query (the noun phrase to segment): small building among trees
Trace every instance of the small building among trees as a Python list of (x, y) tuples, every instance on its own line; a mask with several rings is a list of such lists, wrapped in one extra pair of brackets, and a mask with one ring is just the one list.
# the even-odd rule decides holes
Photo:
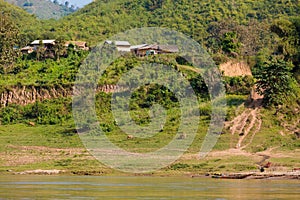
[(107, 40), (106, 42), (105, 40), (105, 44), (111, 45), (115, 45), (118, 51), (121, 52), (130, 52), (131, 44), (127, 41), (111, 41)]
[(135, 54), (137, 56), (142, 57), (150, 55), (163, 54), (178, 53), (179, 51), (178, 47), (175, 45), (160, 45), (154, 44), (150, 45), (144, 44), (142, 45), (138, 45), (134, 46), (131, 48), (131, 52)]
[(48, 50), (49, 50), (53, 49), (56, 43), (56, 41), (52, 39), (53, 40), (34, 40), (29, 46), (33, 47), (35, 51), (37, 48), (41, 48), (42, 47)]

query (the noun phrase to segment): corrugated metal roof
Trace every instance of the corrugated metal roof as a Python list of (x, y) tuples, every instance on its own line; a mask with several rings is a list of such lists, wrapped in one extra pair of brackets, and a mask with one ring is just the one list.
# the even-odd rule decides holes
[(171, 53), (175, 53), (180, 51), (179, 50), (177, 46), (175, 45), (159, 45), (158, 49), (161, 50), (166, 51)]
[(158, 45), (154, 44), (150, 45), (147, 45), (140, 48), (138, 49), (142, 50), (151, 49), (156, 49), (157, 50), (158, 49)]
[(130, 43), (127, 41), (115, 41), (107, 40), (106, 39), (105, 44), (113, 44), (113, 43), (117, 46), (130, 46)]
[(135, 45), (130, 47), (130, 49), (138, 49), (149, 45), (147, 44), (142, 44), (138, 45)]
[(115, 41), (115, 45), (118, 46), (130, 46), (130, 43), (127, 41)]
[(127, 41), (114, 41), (106, 40), (105, 42), (106, 44), (110, 44), (110, 45), (114, 43), (116, 46), (130, 46), (130, 43)]
[[(42, 43), (45, 44), (54, 44), (55, 42), (55, 40), (42, 40)], [(40, 40), (35, 40), (30, 44), (32, 45), (36, 45), (40, 44)]]
[(107, 40), (106, 39), (105, 44), (112, 44), (113, 42), (109, 40)]

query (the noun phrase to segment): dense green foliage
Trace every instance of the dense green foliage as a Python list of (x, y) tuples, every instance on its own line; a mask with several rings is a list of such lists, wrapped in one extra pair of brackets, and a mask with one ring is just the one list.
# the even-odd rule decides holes
[(296, 18), (291, 18), (288, 20), (286, 19), (276, 20), (271, 27), (272, 32), (276, 33), (278, 36), (278, 45), (276, 53), (281, 55), (283, 56), (285, 60), (291, 61), (294, 65), (294, 67), (293, 71), (295, 76), (299, 83), (300, 81), (300, 17), (294, 17)]
[(0, 13), (0, 73), (4, 73), (11, 67), (18, 56), (18, 52), (14, 50), (19, 43), (18, 39), (18, 36), (19, 32), (13, 21), (9, 15), (4, 13)]
[[(19, 40), (20, 46), (24, 45), (34, 39), (51, 39), (55, 38), (60, 41), (71, 40), (87, 40), (91, 44), (95, 44), (113, 34), (132, 28), (148, 26), (158, 26), (171, 28), (192, 36), (196, 40), (203, 43), (209, 51), (217, 58), (224, 53), (228, 56), (252, 56), (259, 52), (268, 52), (282, 55), (286, 61), (291, 61), (294, 65), (293, 71), (296, 76), (299, 71), (299, 18), (295, 17), (299, 11), (299, 1), (288, 0), (274, 1), (214, 1), (206, 2), (202, 1), (182, 0), (171, 1), (165, 0), (120, 0), (110, 1), (98, 0), (71, 15), (59, 20), (39, 21), (20, 10), (2, 1), (0, 2), (2, 10), (9, 12), (16, 21), (16, 26), (20, 29)], [(30, 55), (19, 60), (6, 76), (2, 76), (2, 85), (14, 85), (19, 84), (23, 85), (56, 84), (68, 84), (74, 81), (75, 74), (84, 56), (73, 54), (66, 58), (60, 59), (58, 55), (55, 60), (43, 59), (40, 63), (31, 58), (41, 59), (39, 55)], [(115, 70), (123, 72), (130, 69), (125, 66), (133, 67), (136, 60), (127, 57), (125, 61), (120, 60), (115, 65), (115, 69), (107, 72), (105, 81), (100, 80), (99, 84), (110, 84), (115, 82), (119, 75)], [(227, 92), (246, 94), (254, 80), (237, 78), (226, 78)], [(191, 84), (195, 87), (203, 88), (203, 80), (190, 78)], [(260, 70), (257, 66), (253, 71)], [(258, 63), (256, 66), (262, 65)]]
[[(262, 47), (274, 48), (275, 36), (270, 30), (270, 26), (274, 24), (274, 20), (279, 20), (298, 15), (300, 9), (298, 1), (292, 0), (265, 1), (261, 0), (257, 1), (208, 1), (177, 0), (175, 1), (125, 0), (119, 0), (109, 1), (99, 0), (90, 4), (74, 13), (59, 20), (51, 20), (24, 24), (19, 27), (21, 31), (23, 44), (36, 39), (50, 39), (61, 37), (67, 40), (83, 40), (88, 41), (91, 46), (95, 45), (110, 36), (119, 32), (134, 28), (154, 26), (167, 27), (185, 33), (206, 46), (210, 53), (227, 53), (231, 56), (236, 56), (236, 53), (242, 55), (255, 55)], [(3, 5), (3, 7), (12, 7), (9, 5)], [(23, 19), (22, 23), (29, 20)]]
[(291, 71), (293, 66), (292, 64), (279, 59), (271, 58), (261, 66), (258, 66), (258, 71), (256, 77), (258, 79), (257, 84), (257, 89), (260, 94), (264, 95), (264, 100), (266, 105), (276, 105), (274, 106), (282, 105), (287, 99), (291, 98), (295, 95), (293, 90), (293, 86), (295, 82), (292, 77)]
[(13, 18), (14, 22), (17, 26), (19, 28), (23, 30), (26, 30), (37, 25), (36, 21), (37, 23), (36, 17), (33, 16), (28, 13), (22, 9), (8, 3), (3, 0), (0, 0), (0, 4), (1, 12), (10, 14)]
[(14, 68), (10, 70), (7, 74), (0, 74), (0, 87), (7, 87), (19, 85), (32, 86), (42, 86), (65, 85), (71, 85), (74, 81), (79, 67), (88, 53), (84, 51), (75, 51), (69, 50), (67, 57), (60, 58), (60, 60), (56, 61), (52, 59), (48, 59), (37, 61), (34, 55), (24, 55), (23, 58), (19, 58), (17, 62), (15, 63)]
[[(162, 0), (119, 0), (111, 1), (99, 0), (70, 15), (59, 20), (40, 21), (21, 10), (0, 0), (0, 7), (6, 12), (10, 12), (20, 32), (19, 37), (19, 47), (24, 45), (35, 39), (56, 39), (61, 46), (65, 40), (87, 40), (92, 46), (112, 35), (121, 31), (139, 27), (156, 26), (167, 27), (185, 33), (204, 45), (209, 52), (216, 58), (230, 57), (245, 58), (256, 61), (253, 69), (260, 81), (267, 81), (268, 86), (263, 86), (264, 90), (269, 88), (271, 82), (266, 79), (272, 76), (273, 70), (267, 70), (264, 59), (272, 54), (277, 54), (283, 60), (280, 65), (291, 79), (290, 69), (295, 76), (299, 70), (299, 17), (297, 18), (299, 11), (298, 1), (289, 0), (275, 1), (222, 1)], [(55, 58), (49, 59), (39, 55), (39, 52), (19, 57), (15, 65), (5, 74), (0, 75), (0, 84), (2, 89), (7, 89), (14, 86), (37, 86), (56, 87), (54, 86), (70, 87), (74, 82), (77, 71), (88, 52), (70, 51), (63, 57), (64, 53), (57, 53), (63, 50), (58, 44)], [(41, 124), (57, 124), (69, 118), (71, 111), (69, 100), (60, 99), (23, 107), (17, 106), (6, 107), (1, 110), (2, 123), (13, 123), (33, 120)], [(178, 116), (176, 110), (177, 100), (169, 90), (157, 85), (149, 85), (138, 90), (133, 94), (131, 109), (141, 124), (149, 122), (148, 109), (155, 103), (160, 103), (169, 109), (171, 122), (173, 126)], [(195, 72), (194, 68), (177, 56), (154, 56), (147, 58), (147, 62), (154, 62), (169, 65), (184, 75), (190, 82), (200, 101), (205, 101), (209, 99), (206, 86), (201, 76)], [(121, 75), (145, 61), (131, 56), (125, 56), (114, 62), (104, 73), (103, 78), (99, 80), (98, 85), (115, 84)], [(255, 81), (249, 77), (234, 77), (225, 79), (224, 81), (228, 94), (248, 94)], [(110, 115), (108, 95), (98, 94), (97, 98), (103, 100), (97, 105), (99, 117), (104, 113), (102, 126), (110, 132), (116, 128), (115, 123)], [(209, 118), (211, 111), (210, 106), (205, 102), (200, 106), (200, 113)], [(282, 101), (275, 101), (273, 97), (279, 95), (278, 91), (272, 90), (269, 94), (273, 96), (265, 96), (267, 101), (272, 104), (278, 104)], [(293, 63), (289, 69), (285, 70), (289, 62)], [(290, 79), (285, 79), (284, 83), (290, 83)]]
[(44, 30), (48, 31), (52, 30), (59, 35), (63, 34), (67, 37), (82, 40), (87, 40), (92, 44), (96, 44), (110, 35), (133, 28), (153, 26), (167, 27), (184, 33), (193, 37), (195, 40), (203, 43), (210, 48), (215, 49), (210, 45), (221, 45), (220, 41), (225, 33), (229, 31), (236, 32), (237, 38), (249, 48), (250, 44), (262, 45), (268, 36), (268, 24), (273, 20), (282, 16), (296, 16), (299, 11), (298, 1), (285, 0), (283, 1), (265, 1), (261, 0), (257, 1), (212, 1), (176, 0), (177, 1), (164, 0), (160, 1), (140, 0), (118, 0), (110, 1), (98, 0), (88, 5), (79, 11), (56, 22), (45, 25)]
[(19, 42), (18, 47), (22, 47), (26, 45), (35, 39), (36, 39), (36, 30), (35, 32), (36, 27), (37, 27), (41, 26), (42, 22), (38, 21), (35, 16), (31, 15), (22, 9), (12, 5), (2, 0), (0, 0), (0, 8), (2, 13), (9, 16), (19, 30)]
[[(22, 47), (36, 39), (56, 39), (55, 56), (49, 58), (38, 51), (28, 55), (19, 56), (13, 65), (0, 73), (0, 95), (8, 91), (23, 88), (71, 90), (78, 71), (89, 52), (62, 48), (66, 40), (85, 40), (92, 46), (116, 33), (138, 27), (157, 26), (168, 27), (186, 34), (203, 44), (218, 64), (232, 59), (245, 60), (250, 64), (260, 90), (265, 95), (265, 103), (271, 107), (252, 110), (249, 116), (263, 121), (259, 134), (253, 135), (249, 146), (245, 150), (255, 153), (273, 147), (279, 150), (294, 150), (300, 147), (296, 132), (299, 120), (300, 100), (299, 82), (294, 81), (294, 76), (300, 83), (300, 69), (299, 65), (300, 55), (300, 34), (299, 1), (295, 0), (234, 0), (213, 0), (207, 1), (197, 0), (99, 0), (70, 15), (59, 20), (38, 20), (21, 9), (0, 0), (0, 7), (4, 14), (9, 14), (5, 26), (1, 24), (0, 31), (1, 36), (0, 49), (16, 46)], [(138, 88), (132, 94), (129, 107), (130, 115), (137, 124), (145, 128), (151, 121), (151, 107), (157, 103), (163, 106), (166, 111), (166, 123), (154, 137), (147, 139), (135, 137), (129, 140), (119, 125), (126, 122), (116, 120), (111, 110), (112, 93), (98, 92), (95, 96), (95, 108), (97, 119), (87, 119), (83, 112), (82, 121), (76, 124), (80, 131), (87, 131), (98, 122), (102, 130), (113, 143), (124, 149), (134, 152), (150, 152), (167, 144), (174, 138), (181, 122), (182, 113), (180, 112), (178, 100), (172, 92), (164, 86), (150, 84)], [(12, 104), (0, 108), (1, 151), (6, 153), (13, 149), (9, 144), (16, 145), (61, 147), (82, 147), (75, 128), (72, 114), (72, 98), (64, 97), (36, 102), (24, 106)], [(99, 86), (116, 84), (121, 76), (143, 63), (157, 63), (169, 66), (176, 70), (189, 81), (199, 99), (199, 109), (186, 109), (192, 115), (200, 111), (200, 125), (191, 123), (189, 127), (180, 134), (184, 135), (197, 126), (198, 130), (196, 137), (187, 153), (195, 153), (199, 151), (211, 119), (212, 107), (208, 90), (203, 78), (193, 66), (181, 57), (174, 55), (157, 55), (140, 58), (130, 55), (126, 55), (114, 61), (97, 81)], [(174, 163), (169, 168), (170, 170), (209, 171), (233, 169), (234, 171), (255, 169), (256, 158), (252, 160), (236, 156), (219, 159), (211, 159), (200, 161), (196, 159), (188, 159)], [(226, 121), (230, 120), (247, 108), (242, 106), (255, 82), (253, 77), (245, 76), (243, 77), (224, 77), (224, 84), (226, 88), (227, 112)], [(65, 159), (43, 162), (35, 167), (59, 167), (78, 170), (77, 157), (63, 157)], [(241, 134), (229, 134), (225, 128), (215, 149), (222, 150), (233, 148), (232, 143), (241, 139)], [(100, 167), (93, 161), (85, 159), (81, 167), (85, 171), (87, 163), (92, 163), (91, 168)], [(293, 168), (299, 159), (293, 159), (287, 165)], [(2, 57), (0, 67), (5, 67), (4, 62), (9, 61)], [(252, 123), (249, 117), (245, 123)], [(26, 8), (34, 6), (34, 5), (26, 4)], [(274, 116), (274, 104), (277, 110)], [(24, 167), (33, 168), (29, 164)], [(0, 167), (0, 171), (8, 167)], [(286, 161), (281, 161), (283, 167)], [(38, 151), (40, 157), (43, 152)]]
[(71, 111), (71, 106), (70, 99), (59, 99), (57, 100), (49, 100), (42, 102), (38, 102), (26, 106), (14, 105), (8, 107), (2, 108), (0, 114), (1, 124), (6, 124), (25, 123), (34, 122), (40, 124), (49, 124), (51, 125), (56, 124), (60, 124), (72, 118)]

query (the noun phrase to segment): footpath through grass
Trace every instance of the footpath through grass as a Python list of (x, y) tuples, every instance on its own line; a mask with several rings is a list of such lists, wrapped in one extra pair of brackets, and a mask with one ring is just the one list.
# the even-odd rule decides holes
[[(72, 122), (69, 121), (59, 125), (37, 125), (33, 127), (29, 125), (22, 123), (11, 125), (0, 125), (0, 173), (8, 173), (39, 169), (54, 169), (65, 170), (67, 174), (88, 175), (121, 175), (124, 174), (103, 165), (88, 153), (75, 130)], [(176, 175), (199, 174), (222, 172), (241, 172), (258, 171), (258, 164), (266, 155), (270, 156), (269, 161), (274, 164), (273, 170), (281, 170), (288, 171), (300, 167), (299, 146), (299, 140), (296, 140), (293, 135), (278, 136), (280, 129), (268, 111), (264, 111), (264, 123), (260, 132), (254, 139), (252, 145), (244, 151), (230, 149), (230, 144), (235, 136), (231, 136), (225, 129), (214, 149), (205, 159), (199, 159), (198, 155), (207, 125), (207, 121), (204, 117), (195, 140), (189, 149), (178, 161), (159, 171), (149, 174), (154, 175)], [(164, 144), (165, 141), (170, 139), (168, 134), (161, 133), (157, 139), (152, 141), (155, 145), (148, 144), (141, 147), (140, 145), (143, 141), (137, 138), (128, 140), (125, 134), (117, 134), (117, 130), (113, 130), (108, 135), (116, 144), (125, 149), (131, 150), (135, 152), (145, 152), (155, 149)], [(172, 131), (171, 126), (166, 131)], [(273, 148), (274, 150), (267, 152)]]

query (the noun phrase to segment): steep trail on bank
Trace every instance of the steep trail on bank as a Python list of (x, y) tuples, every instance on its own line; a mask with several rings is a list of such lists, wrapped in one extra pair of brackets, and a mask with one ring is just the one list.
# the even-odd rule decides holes
[[(263, 97), (255, 92), (255, 88), (253, 88), (250, 97), (250, 105), (245, 105), (244, 103), (245, 109), (242, 113), (237, 115), (234, 119), (228, 122), (224, 127), (229, 128), (230, 132), (233, 136), (237, 134), (239, 135), (239, 137), (238, 141), (235, 145), (236, 150), (237, 149), (244, 149), (249, 145), (251, 144), (255, 136), (259, 131), (261, 127), (262, 123), (262, 120), (260, 114), (260, 109), (262, 105), (262, 101)], [(249, 139), (248, 143), (246, 143), (245, 139)]]

